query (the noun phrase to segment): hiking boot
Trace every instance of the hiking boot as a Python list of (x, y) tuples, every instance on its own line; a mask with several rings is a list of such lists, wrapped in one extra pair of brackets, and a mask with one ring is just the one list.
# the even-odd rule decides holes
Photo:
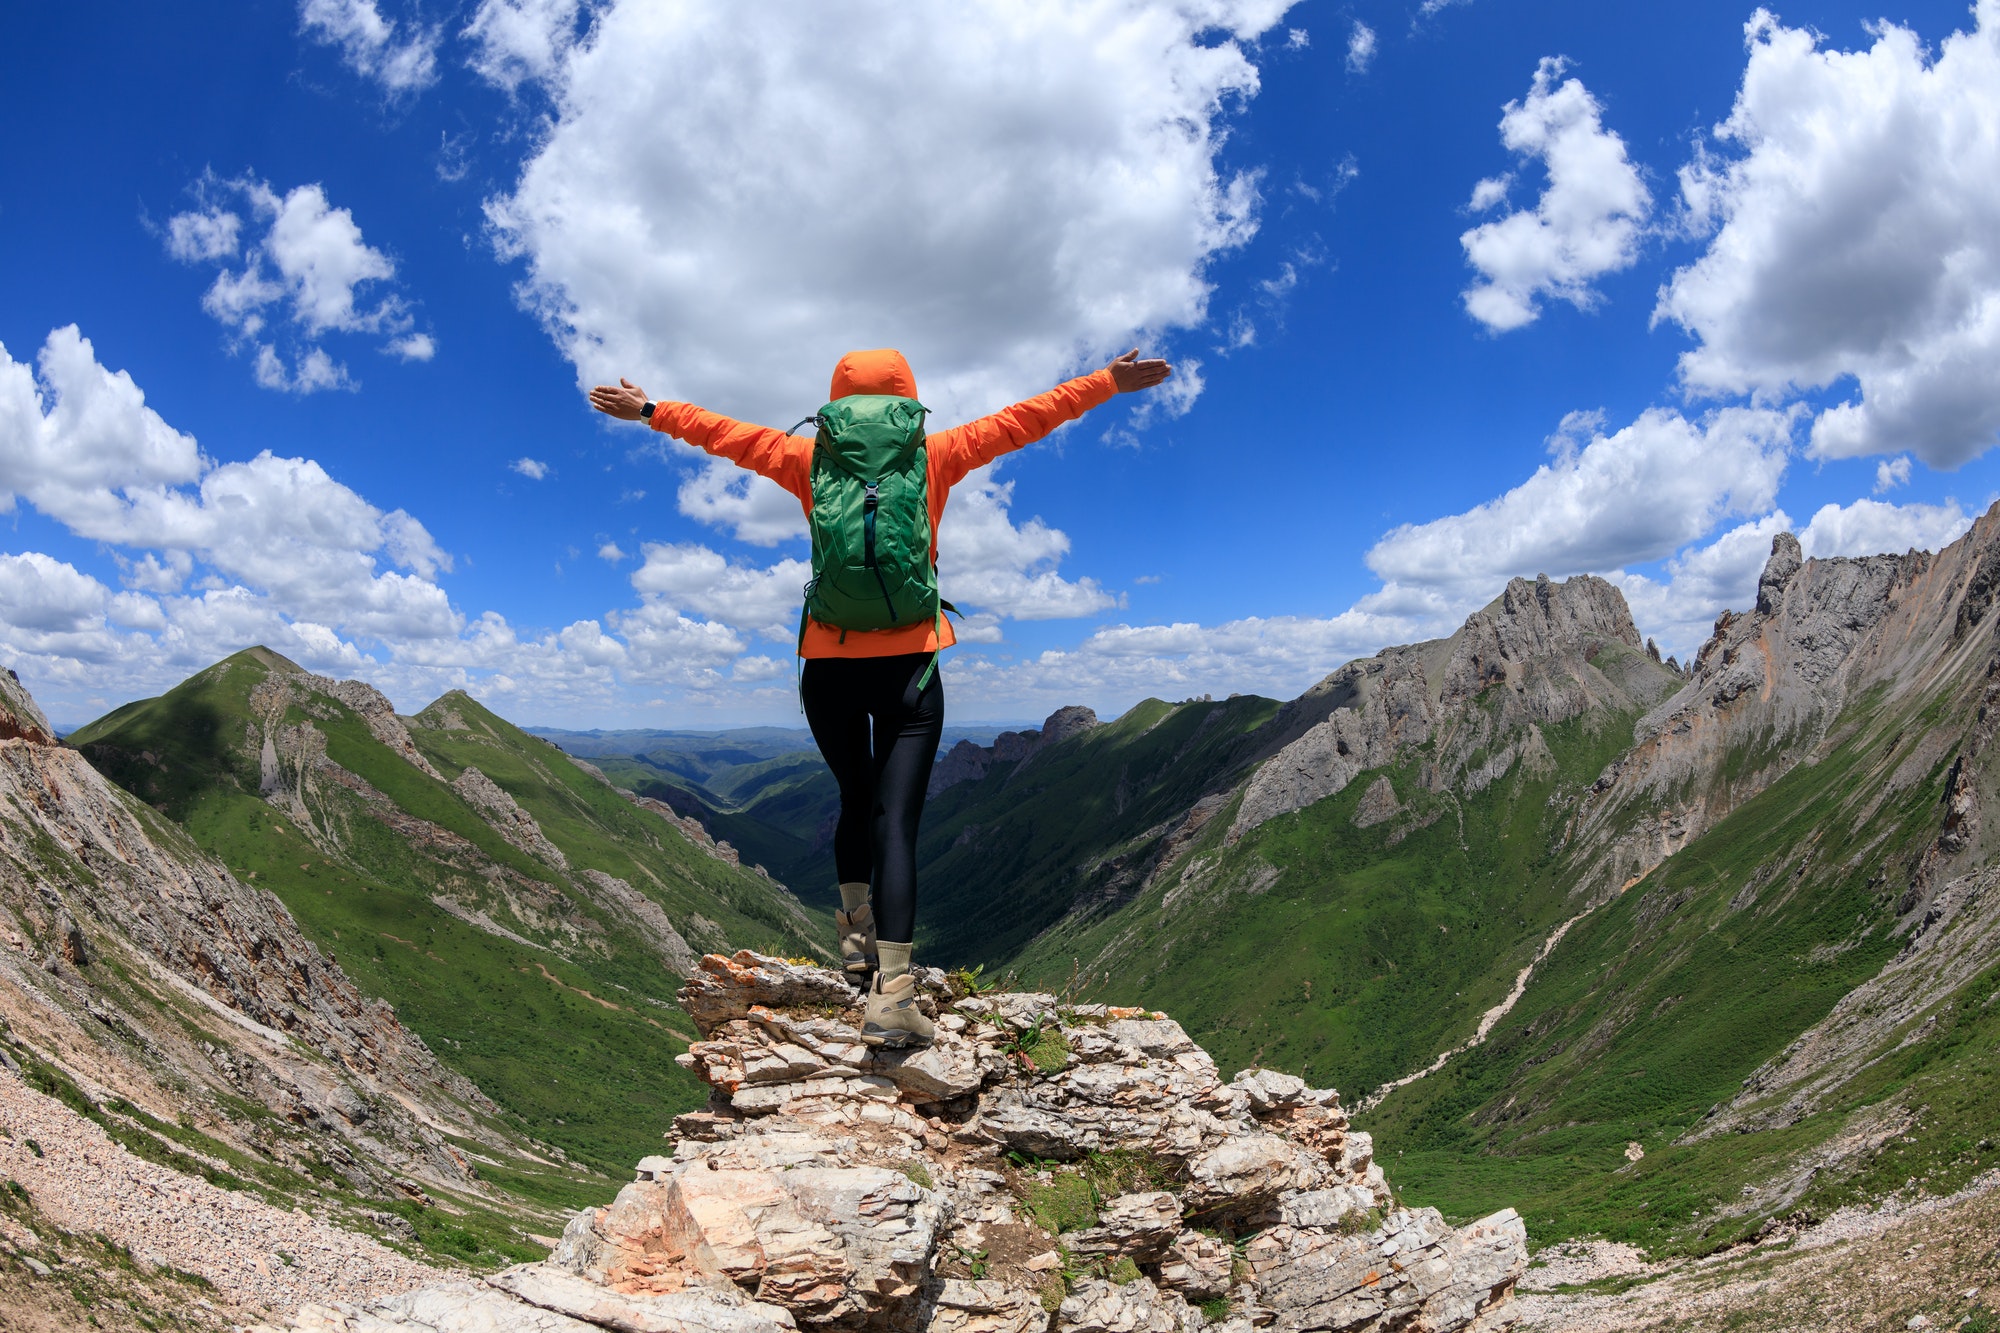
[(884, 984), (878, 972), (867, 998), (861, 1036), (867, 1045), (892, 1049), (928, 1046), (934, 1034), (933, 1025), (918, 1009), (916, 984), (912, 974), (902, 973)]
[(857, 987), (865, 989), (868, 975), (878, 969), (878, 953), (874, 919), (870, 905), (863, 903), (851, 911), (836, 909), (835, 920), (844, 970)]

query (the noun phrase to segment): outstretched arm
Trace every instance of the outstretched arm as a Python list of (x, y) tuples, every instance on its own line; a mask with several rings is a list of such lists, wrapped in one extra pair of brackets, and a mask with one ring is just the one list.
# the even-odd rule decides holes
[(929, 437), (930, 465), (938, 470), (945, 485), (954, 485), (973, 469), (1038, 440), (1119, 393), (1140, 391), (1156, 386), (1171, 376), (1171, 366), (1164, 359), (1139, 360), (1137, 348), (1092, 374), (1068, 382), (1048, 392), (972, 422)]
[[(651, 428), (688, 442), (709, 453), (770, 478), (801, 499), (810, 495), (809, 464), (811, 441), (779, 430), (747, 424), (683, 402), (657, 402), (649, 423)], [(622, 377), (617, 386), (601, 385), (590, 390), (589, 400), (594, 409), (621, 420), (640, 420), (643, 407), (650, 400), (643, 390)]]

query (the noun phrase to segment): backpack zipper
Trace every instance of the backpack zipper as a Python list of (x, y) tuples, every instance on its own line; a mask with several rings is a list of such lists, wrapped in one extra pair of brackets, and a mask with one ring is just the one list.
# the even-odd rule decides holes
[(864, 508), (864, 564), (874, 572), (889, 612), (892, 623), (899, 623), (900, 619), (876, 557), (876, 512), (879, 505), (878, 483), (865, 483)]

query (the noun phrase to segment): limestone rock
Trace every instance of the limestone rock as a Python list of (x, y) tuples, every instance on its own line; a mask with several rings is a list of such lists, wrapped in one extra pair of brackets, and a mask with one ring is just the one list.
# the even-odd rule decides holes
[(1180, 1201), (1169, 1191), (1153, 1191), (1118, 1195), (1100, 1207), (1098, 1226), (1066, 1234), (1063, 1242), (1073, 1254), (1093, 1256), (1126, 1256), (1139, 1263), (1153, 1263), (1162, 1258), (1181, 1230), (1182, 1214)]
[(560, 870), (569, 868), (566, 855), (547, 838), (534, 818), (515, 801), (513, 797), (476, 767), (468, 766), (451, 785), (503, 838), (524, 852)]
[(1042, 1333), (1049, 1319), (1036, 1293), (1018, 1290), (995, 1280), (971, 1281), (948, 1279), (939, 1285), (925, 1333)]
[(742, 950), (730, 958), (712, 954), (700, 958), (697, 970), (677, 998), (705, 1036), (731, 1019), (746, 1018), (754, 1005), (770, 1009), (848, 1007), (854, 1003), (855, 991), (844, 974), (827, 967), (789, 962)]
[(52, 745), (57, 743), (54, 731), (30, 694), (21, 684), (12, 669), (0, 670), (0, 740), (19, 739), (35, 744)]
[(1204, 1326), (1204, 1318), (1176, 1293), (1162, 1290), (1143, 1277), (1120, 1286), (1102, 1279), (1087, 1279), (1077, 1284), (1059, 1308), (1055, 1327), (1059, 1333), (1193, 1333)]
[(1190, 1229), (1179, 1233), (1159, 1264), (1157, 1281), (1161, 1287), (1177, 1291), (1192, 1303), (1203, 1303), (1226, 1294), (1233, 1283), (1234, 1252), (1229, 1244), (1217, 1237)]
[[(1500, 1326), (1511, 1285), (1525, 1266), (1524, 1232), (1510, 1212), (1455, 1233), (1433, 1211), (1393, 1212), (1369, 1235), (1355, 1226), (1390, 1201), (1367, 1135), (1351, 1131), (1336, 1094), (1279, 1071), (1248, 1069), (1224, 1085), (1213, 1062), (1172, 1019), (1132, 1009), (1059, 1006), (1051, 995), (996, 993), (950, 1002), (931, 977), (926, 1001), (939, 1009), (939, 1041), (928, 1051), (884, 1056), (860, 1044), (854, 995), (838, 972), (748, 954), (704, 958), (682, 995), (705, 1035), (680, 1060), (714, 1089), (709, 1109), (677, 1118), (672, 1153), (648, 1156), (611, 1204), (576, 1214), (551, 1258), (488, 1279), (532, 1318), (573, 1319), (611, 1329), (762, 1333), (771, 1328), (908, 1330), (915, 1333), (1184, 1333), (1211, 1327), (1197, 1306), (1226, 1296), (1233, 1311), (1217, 1331), (1415, 1328), (1430, 1333), (1485, 1333)], [(1100, 1150), (1144, 1153), (1186, 1184), (1111, 1196), (1088, 1225), (1056, 1237), (1041, 1231), (1001, 1148), (1057, 1162)], [(1057, 1070), (1008, 1056), (1020, 1033), (1039, 1027), (1061, 1038), (1072, 1057)], [(1058, 1281), (1062, 1250), (1094, 1273), (1074, 1280), (1053, 1319), (1043, 1304), (1043, 1288)], [(1246, 1264), (1229, 1242), (1185, 1225), (1188, 1216), (1225, 1221), (1251, 1238)], [(468, 1309), (496, 1309), (485, 1295)]]

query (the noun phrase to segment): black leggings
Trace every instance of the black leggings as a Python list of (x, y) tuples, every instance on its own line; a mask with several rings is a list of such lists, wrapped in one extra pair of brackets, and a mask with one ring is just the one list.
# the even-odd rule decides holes
[(801, 697), (811, 732), (839, 787), (840, 812), (834, 839), (835, 866), (841, 883), (869, 882), (878, 939), (898, 944), (912, 941), (916, 907), (916, 844), (926, 789), (943, 729), (944, 699), (941, 672), (936, 670), (920, 692), (916, 684), (934, 658), (929, 653), (885, 657), (808, 659), (803, 666)]

